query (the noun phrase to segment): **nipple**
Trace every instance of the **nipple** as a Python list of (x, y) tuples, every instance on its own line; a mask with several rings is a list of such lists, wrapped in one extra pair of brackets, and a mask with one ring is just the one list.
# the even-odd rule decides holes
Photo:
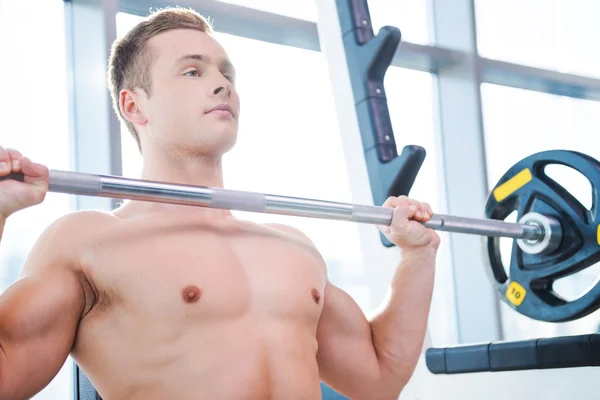
[(196, 286), (192, 285), (185, 287), (182, 292), (182, 295), (184, 302), (189, 303), (194, 303), (198, 301), (200, 299), (201, 293), (200, 289)]
[(313, 300), (314, 300), (316, 304), (319, 304), (320, 300), (320, 295), (318, 291), (318, 290), (313, 288), (311, 292)]

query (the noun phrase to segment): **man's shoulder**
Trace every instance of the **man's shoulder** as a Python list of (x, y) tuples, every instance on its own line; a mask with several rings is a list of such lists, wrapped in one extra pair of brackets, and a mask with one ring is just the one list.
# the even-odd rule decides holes
[(302, 241), (303, 243), (312, 247), (316, 248), (315, 244), (310, 238), (310, 237), (301, 230), (293, 226), (280, 223), (265, 223), (264, 226), (271, 228), (280, 232), (282, 232), (291, 236), (298, 240)]
[(29, 258), (38, 260), (38, 264), (45, 260), (44, 264), (52, 262), (53, 260), (58, 261), (62, 264), (67, 263), (71, 264), (84, 250), (85, 245), (91, 243), (97, 232), (109, 228), (111, 222), (118, 218), (107, 212), (87, 210), (85, 211), (76, 211), (61, 216), (48, 225), (41, 234), (30, 251)]
[(69, 236), (79, 237), (87, 232), (93, 232), (99, 228), (101, 228), (117, 220), (118, 218), (109, 212), (93, 210), (82, 210), (66, 214), (58, 218), (46, 228), (44, 234), (52, 234), (53, 238), (57, 234)]
[(308, 235), (298, 228), (286, 224), (276, 223), (267, 223), (263, 225), (275, 230), (286, 235), (302, 245), (305, 248), (309, 250), (319, 259), (319, 263), (326, 269), (326, 264), (324, 258), (322, 254), (315, 243)]

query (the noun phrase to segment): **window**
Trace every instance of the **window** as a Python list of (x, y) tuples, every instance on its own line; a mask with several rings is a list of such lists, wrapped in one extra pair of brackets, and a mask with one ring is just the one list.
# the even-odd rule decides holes
[(596, 17), (600, 11), (600, 4), (595, 0), (529, 0), (525, 1), (515, 0), (493, 1), (475, 0), (476, 10), (479, 52), (485, 57), (560, 71), (579, 74), (599, 76), (600, 66), (600, 52), (592, 50), (596, 47), (596, 39), (600, 34), (600, 28)]
[(430, 44), (432, 40), (429, 33), (428, 12), (428, 0), (412, 0), (408, 1), (390, 0), (369, 0), (368, 3), (374, 31), (376, 35), (381, 27), (388, 25), (399, 28), (402, 34), (402, 41), (423, 44)]
[[(0, 4), (0, 49), (3, 61), (0, 65), (0, 101), (3, 105), (0, 113), (0, 142), (2, 146), (15, 148), (34, 161), (47, 165), (50, 169), (71, 169), (70, 164), (66, 64), (64, 29), (63, 0), (2, 0)], [(22, 265), (34, 243), (45, 228), (57, 218), (73, 210), (71, 206), (71, 199), (65, 195), (49, 193), (42, 204), (18, 212), (8, 219), (0, 246), (0, 292), (4, 290), (18, 278)], [(58, 375), (47, 388), (34, 397), (38, 400), (72, 398), (72, 361), (70, 357)]]
[[(399, 154), (404, 146), (413, 144), (424, 147), (427, 153), (425, 160), (409, 196), (429, 203), (436, 213), (445, 213), (445, 202), (444, 181), (439, 173), (440, 169), (441, 155), (439, 154), (440, 144), (435, 133), (434, 120), (433, 86), (434, 80), (431, 74), (392, 66), (387, 72), (384, 83), (395, 139)], [(438, 232), (442, 240), (437, 257), (436, 280), (430, 315), (430, 330), (431, 338), (435, 346), (453, 345), (457, 340), (455, 329), (456, 316), (453, 287), (453, 280), (448, 233)]]
[[(600, 160), (600, 103), (511, 88), (484, 83), (482, 87), (482, 96), (489, 185), (490, 190), (510, 167), (520, 160), (534, 153), (552, 149), (563, 149), (579, 151)], [(512, 340), (539, 337), (585, 333), (597, 331), (600, 320), (600, 313), (596, 312), (582, 319), (573, 322), (556, 324), (532, 320), (516, 312), (503, 303), (502, 312), (505, 340)], [(555, 288), (559, 294), (577, 297), (577, 293), (584, 293), (588, 286), (595, 283), (600, 275), (599, 264), (557, 282)], [(558, 169), (554, 178), (584, 203), (589, 191), (577, 172), (574, 176)]]
[[(142, 168), (142, 159), (138, 149), (136, 141), (128, 130), (125, 124), (121, 123), (121, 129), (122, 163), (122, 172), (123, 176), (135, 178), (139, 178)], [(117, 37), (122, 37), (136, 24), (142, 19), (139, 16), (125, 13), (117, 13), (116, 19)]]
[[(402, 1), (394, 0), (369, 0), (368, 4), (374, 31), (376, 35), (380, 28), (387, 25), (398, 27), (402, 33), (402, 40), (426, 45), (430, 42), (427, 19), (427, 0)], [(271, 0), (267, 1), (245, 0), (220, 0), (220, 1), (257, 9), (300, 19), (317, 22), (319, 18), (316, 0), (306, 0), (302, 1), (292, 0)]]
[(305, 0), (301, 1), (293, 0), (219, 0), (222, 2), (234, 4), (246, 7), (299, 19), (315, 22), (318, 20), (318, 13), (316, 0)]

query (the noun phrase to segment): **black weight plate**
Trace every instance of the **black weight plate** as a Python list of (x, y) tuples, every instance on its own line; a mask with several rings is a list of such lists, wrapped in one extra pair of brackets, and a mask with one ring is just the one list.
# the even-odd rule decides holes
[[(600, 307), (600, 281), (580, 298), (569, 302), (552, 290), (553, 282), (560, 278), (573, 274), (600, 261), (600, 217), (598, 213), (598, 206), (600, 183), (600, 162), (578, 151), (554, 150), (534, 154), (522, 160), (509, 169), (498, 182), (488, 199), (485, 210), (487, 218), (503, 220), (515, 210), (518, 214), (517, 221), (526, 213), (536, 212), (556, 218), (562, 226), (563, 238), (558, 249), (547, 255), (534, 255), (523, 252), (515, 240), (513, 244), (508, 277), (502, 262), (498, 238), (484, 237), (489, 276), (502, 299), (515, 310), (536, 320), (558, 322), (574, 320), (589, 314)], [(571, 167), (586, 177), (592, 185), (592, 206), (589, 210), (561, 185), (545, 174), (544, 168), (552, 163)]]

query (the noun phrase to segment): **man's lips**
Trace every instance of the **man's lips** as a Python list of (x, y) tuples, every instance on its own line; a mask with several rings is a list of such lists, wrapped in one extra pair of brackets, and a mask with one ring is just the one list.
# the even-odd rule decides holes
[(221, 116), (228, 116), (235, 117), (235, 112), (234, 114), (232, 107), (227, 104), (220, 104), (210, 109), (207, 113), (211, 113), (214, 114)]

